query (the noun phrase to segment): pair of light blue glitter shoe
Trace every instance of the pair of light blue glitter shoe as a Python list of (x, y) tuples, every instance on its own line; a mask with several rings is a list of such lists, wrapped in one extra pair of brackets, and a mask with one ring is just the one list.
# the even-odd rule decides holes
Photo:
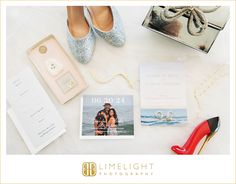
[(113, 26), (111, 30), (109, 31), (103, 31), (97, 28), (91, 23), (89, 23), (89, 31), (87, 35), (85, 37), (81, 38), (76, 38), (72, 36), (68, 27), (67, 32), (67, 39), (72, 53), (76, 59), (80, 62), (84, 64), (88, 63), (91, 59), (94, 51), (96, 36), (95, 38), (95, 33), (101, 37), (109, 43), (114, 46), (119, 47), (123, 46), (125, 42), (125, 35), (121, 19), (118, 12), (115, 7), (110, 7), (111, 9), (112, 14), (113, 18)]

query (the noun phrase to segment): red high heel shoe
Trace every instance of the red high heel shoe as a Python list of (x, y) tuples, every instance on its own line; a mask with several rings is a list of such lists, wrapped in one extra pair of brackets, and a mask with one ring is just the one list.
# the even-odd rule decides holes
[(177, 145), (172, 146), (171, 148), (175, 153), (180, 154), (193, 154), (197, 145), (204, 136), (207, 136), (205, 140), (198, 153), (199, 154), (208, 141), (212, 138), (217, 131), (218, 131), (220, 123), (219, 122), (219, 117), (216, 117), (206, 120), (201, 123), (195, 128), (185, 144), (181, 147)]

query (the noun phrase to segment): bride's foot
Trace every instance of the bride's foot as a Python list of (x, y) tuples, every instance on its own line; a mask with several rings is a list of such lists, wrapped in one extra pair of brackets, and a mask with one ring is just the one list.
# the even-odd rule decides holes
[(91, 59), (93, 54), (95, 43), (95, 36), (93, 31), (85, 17), (83, 7), (76, 6), (74, 7), (67, 7), (68, 14), (67, 27), (68, 27), (67, 32), (67, 39), (72, 53), (76, 59), (80, 62), (84, 64), (89, 62)]
[(90, 14), (94, 29), (98, 35), (104, 39), (109, 43), (114, 46), (119, 47), (124, 45), (125, 41), (125, 35), (121, 19), (118, 12), (114, 7), (106, 6), (92, 6), (88, 8)]
[(90, 6), (89, 9), (91, 15), (92, 21), (95, 27), (103, 31), (110, 31), (112, 29), (113, 25), (113, 18), (112, 13), (110, 7), (106, 6)]
[(77, 6), (79, 7), (67, 7), (68, 17), (68, 26), (69, 30), (72, 35), (73, 36), (77, 38), (81, 38), (85, 36), (89, 33), (89, 26), (87, 21), (84, 15), (84, 12), (83, 7)]

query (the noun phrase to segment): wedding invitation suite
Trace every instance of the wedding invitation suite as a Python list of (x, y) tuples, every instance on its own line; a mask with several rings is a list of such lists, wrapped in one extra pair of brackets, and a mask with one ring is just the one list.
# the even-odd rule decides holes
[(57, 138), (65, 132), (65, 124), (63, 120), (48, 96), (32, 72), (28, 67), (27, 69), (11, 79), (7, 80), (7, 99), (11, 107), (8, 109), (8, 113), (22, 137), (31, 153), (35, 154)]
[(140, 81), (141, 115), (141, 125), (171, 125), (183, 123), (187, 121), (186, 96), (185, 76), (185, 72), (184, 67), (182, 63), (174, 63), (160, 62), (156, 64), (149, 64), (141, 65), (140, 70)]

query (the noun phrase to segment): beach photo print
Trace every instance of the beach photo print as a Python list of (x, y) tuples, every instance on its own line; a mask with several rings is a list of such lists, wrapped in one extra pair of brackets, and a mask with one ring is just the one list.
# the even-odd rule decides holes
[(130, 95), (126, 95), (120, 96), (116, 95), (110, 96), (112, 95), (86, 95), (82, 97), (81, 109), (82, 107), (81, 123), (80, 132), (81, 138), (88, 139), (99, 139), (122, 138), (131, 138), (134, 136), (133, 101), (133, 97)]

